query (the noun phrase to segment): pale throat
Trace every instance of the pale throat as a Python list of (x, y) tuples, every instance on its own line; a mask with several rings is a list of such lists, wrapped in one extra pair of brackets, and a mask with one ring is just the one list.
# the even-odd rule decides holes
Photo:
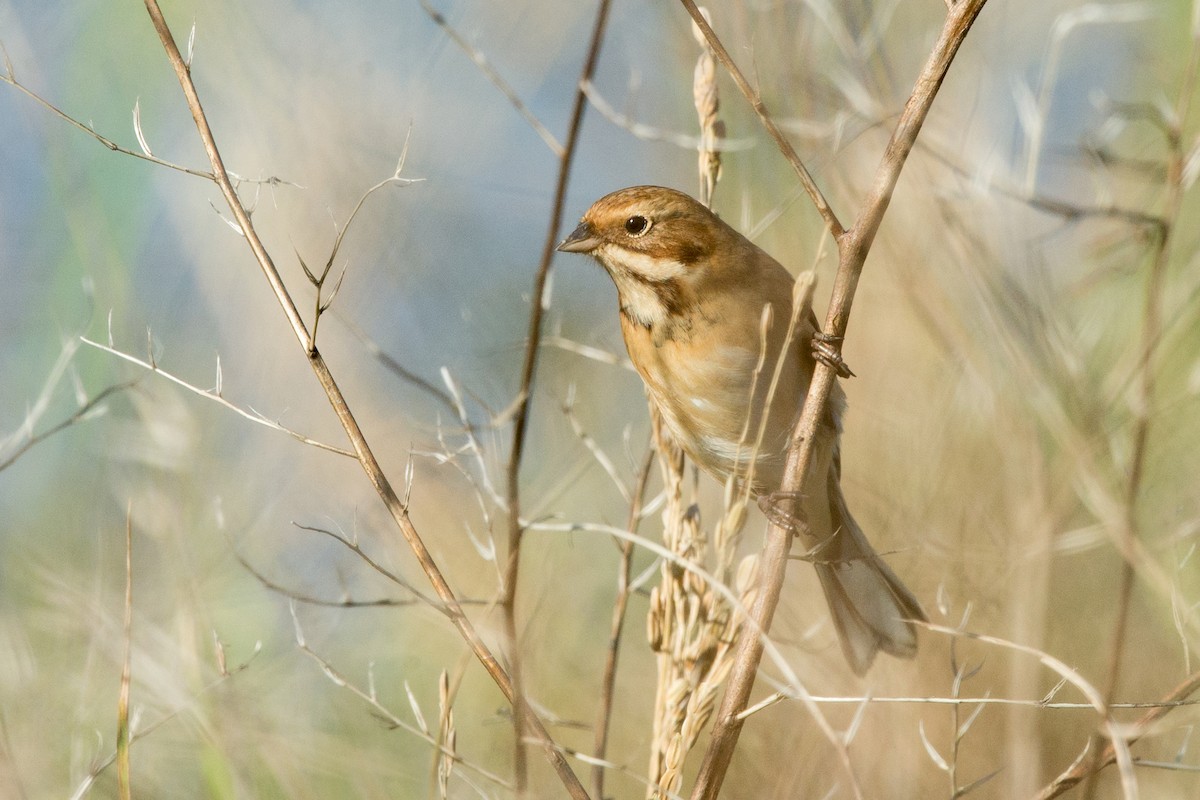
[(681, 277), (687, 272), (687, 267), (675, 259), (658, 257), (607, 243), (595, 254), (609, 272), (617, 287), (623, 311), (636, 323), (652, 328), (669, 321), (670, 312), (654, 284), (663, 284)]

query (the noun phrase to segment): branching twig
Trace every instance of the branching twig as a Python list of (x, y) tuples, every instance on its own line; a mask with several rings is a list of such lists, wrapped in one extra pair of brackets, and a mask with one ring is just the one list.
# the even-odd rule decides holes
[[(359, 341), (370, 355), (379, 361), (389, 371), (402, 380), (414, 386), (427, 394), (450, 411), (458, 413), (456, 402), (447, 392), (407, 368), (382, 348), (379, 344), (351, 319), (339, 314), (335, 311), (335, 319), (346, 327)], [(469, 428), (474, 427), (468, 422), (464, 423)]]
[(578, 800), (587, 797), (587, 793), (541, 723), (532, 712), (517, 703), (511, 679), (479, 635), (459, 604), (455, 595), (410, 518), (405, 504), (397, 494), (381, 468), (322, 355), (315, 348), (297, 307), (259, 236), (226, 171), (191, 75), (191, 69), (179, 51), (156, 0), (145, 0), (145, 5), (181, 86), (213, 170), (213, 176), (300, 344), (304, 349), (309, 363), (326, 394), (354, 449), (358, 461), (390, 513), (438, 596), (446, 606), (446, 613), (474, 654), (509, 702), (517, 709), (516, 717), (523, 720), (530, 734), (542, 743), (544, 752), (572, 797)]
[[(657, 128), (637, 121), (615, 109), (599, 91), (595, 85), (589, 81), (581, 84), (591, 106), (610, 123), (629, 132), (633, 136), (644, 141), (661, 141), (692, 151), (698, 150), (704, 143), (702, 137)], [(749, 138), (732, 139), (724, 136), (710, 143), (714, 151), (723, 152), (745, 151), (754, 146), (754, 140)]]
[[(838, 243), (839, 264), (824, 330), (837, 338), (845, 335), (851, 303), (868, 252), (881, 223), (903, 167), (951, 63), (986, 0), (960, 0), (950, 8), (941, 33), (921, 73), (883, 155), (872, 186), (853, 225), (839, 235), (840, 223), (814, 185), (809, 192)], [(760, 559), (761, 588), (750, 611), (756, 625), (746, 625), (739, 639), (735, 664), (692, 795), (693, 800), (716, 800), (743, 724), (737, 715), (747, 704), (763, 652), (758, 630), (769, 630), (782, 586), (793, 534), (790, 528), (770, 524)], [(815, 435), (836, 375), (832, 368), (818, 364), (789, 450), (781, 492), (796, 494), (800, 488), (812, 456)], [(761, 100), (741, 75), (691, 0), (681, 0), (755, 109), (807, 186), (812, 182), (794, 152), (764, 112)]]
[[(111, 151), (130, 156), (163, 167), (197, 177), (215, 180), (212, 173), (186, 167), (154, 156), (144, 144), (144, 136), (141, 131), (140, 121), (135, 115), (135, 133), (142, 147), (140, 151), (126, 148), (96, 131), (90, 126), (71, 116), (25, 86), (16, 79), (14, 70), (5, 50), (5, 73), (0, 75), (0, 81), (7, 83), (71, 126), (85, 133)], [(269, 186), (295, 184), (277, 177), (250, 179), (231, 172), (229, 174), (235, 184), (265, 184)]]
[(318, 329), (321, 317), (331, 306), (340, 290), (346, 274), (346, 266), (339, 274), (328, 297), (323, 297), (323, 289), (332, 269), (346, 233), (369, 197), (376, 192), (392, 184), (407, 186), (422, 180), (401, 177), (407, 158), (411, 132), (411, 127), (403, 145), (393, 174), (367, 189), (359, 199), (346, 221), (339, 229), (327, 260), (319, 276), (313, 274), (297, 250), (296, 256), (305, 275), (315, 289), (314, 314), (309, 347), (310, 351), (315, 349)]
[(622, 480), (613, 461), (584, 427), (575, 413), (575, 385), (570, 385), (567, 395), (562, 404), (562, 410), (576, 436), (608, 476), (627, 504), (631, 502), (629, 491)]
[[(104, 401), (113, 395), (132, 387), (137, 381), (109, 386), (93, 397), (88, 397), (72, 365), (79, 346), (79, 340), (72, 337), (66, 339), (37, 396), (28, 406), (22, 423), (10, 434), (0, 439), (0, 472), (8, 468), (32, 448), (65, 429), (106, 412)], [(62, 379), (69, 375), (74, 379), (76, 410), (68, 416), (40, 433), (34, 432), (50, 408)]]
[(117, 774), (118, 791), (120, 800), (131, 800), (131, 767), (129, 750), (130, 734), (129, 706), (131, 683), (132, 630), (133, 605), (132, 592), (133, 571), (132, 560), (132, 502), (128, 504), (125, 531), (125, 580), (122, 665), (118, 709), (118, 720), (116, 742)]
[(365, 564), (392, 583), (408, 591), (417, 599), (431, 607), (445, 612), (446, 608), (444, 604), (436, 602), (419, 591), (398, 575), (385, 567), (363, 550), (357, 541), (357, 535), (354, 540), (335, 531), (319, 527), (293, 523), (297, 529), (309, 532), (322, 534), (331, 538), (343, 545)]
[[(414, 596), (407, 598), (381, 598), (361, 600), (348, 597), (338, 600), (307, 594), (288, 587), (274, 580), (259, 570), (243, 555), (235, 548), (231, 548), (234, 557), (247, 572), (269, 591), (279, 594), (295, 602), (318, 606), (338, 608), (387, 607), (405, 607), (422, 604), (444, 613), (444, 605), (420, 593), (406, 583), (400, 584)], [(460, 598), (460, 605), (486, 605), (485, 601)], [(343, 544), (350, 545), (343, 539)]]
[[(1044, 651), (996, 637), (928, 623), (918, 623), (928, 630), (952, 636), (978, 641), (1008, 649), (1035, 657), (1042, 664), (1056, 673), (1064, 680), (1077, 688), (1096, 712), (1100, 719), (1099, 728), (1108, 739), (1113, 750), (1113, 756), (1121, 771), (1123, 785), (1127, 787), (1134, 783), (1132, 772), (1132, 758), (1129, 751), (1130, 738), (1127, 732), (1116, 723), (1102, 693), (1076, 670)], [(1126, 790), (1126, 797), (1133, 797), (1132, 793)]]

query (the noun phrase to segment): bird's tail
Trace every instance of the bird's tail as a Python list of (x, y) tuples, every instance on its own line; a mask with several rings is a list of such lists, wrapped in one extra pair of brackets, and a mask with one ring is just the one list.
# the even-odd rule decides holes
[(829, 484), (830, 509), (835, 534), (813, 554), (813, 561), (828, 603), (845, 657), (856, 674), (865, 674), (879, 650), (903, 658), (913, 657), (917, 649), (916, 621), (926, 621), (927, 617), (916, 598), (874, 550), (849, 512), (836, 479)]

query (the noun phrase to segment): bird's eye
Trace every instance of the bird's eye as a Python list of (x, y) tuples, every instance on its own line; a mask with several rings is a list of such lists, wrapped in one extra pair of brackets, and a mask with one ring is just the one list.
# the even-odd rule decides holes
[(625, 231), (630, 235), (636, 237), (644, 235), (651, 228), (651, 223), (646, 217), (639, 215), (628, 217), (624, 224)]

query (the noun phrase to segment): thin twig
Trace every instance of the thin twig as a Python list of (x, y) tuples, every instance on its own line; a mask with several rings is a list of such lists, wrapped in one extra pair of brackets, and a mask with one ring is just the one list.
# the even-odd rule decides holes
[(575, 413), (575, 385), (569, 387), (567, 395), (562, 404), (562, 410), (576, 436), (608, 476), (627, 504), (631, 502), (629, 491), (622, 480), (614, 462), (584, 427)]
[[(18, 81), (5, 54), (5, 73), (0, 75), (0, 81), (7, 83), (73, 127), (81, 131), (100, 143), (109, 150), (129, 156), (163, 167), (197, 177), (216, 180), (212, 173), (190, 168), (156, 157), (147, 150), (134, 150), (124, 147), (93, 129), (90, 125), (84, 123), (63, 111)], [(297, 184), (274, 176), (260, 179), (251, 179), (229, 172), (235, 183), (297, 186)], [(135, 120), (135, 132), (141, 140), (140, 123)]]
[(7, 83), (70, 125), (82, 131), (111, 151), (117, 152), (164, 167), (198, 177), (213, 179), (213, 174), (185, 167), (157, 157), (146, 151), (128, 149), (99, 133), (89, 126), (71, 116), (20, 83), (11, 71), (6, 71), (6, 74), (0, 74), (0, 81)]
[(85, 337), (80, 337), (80, 342), (115, 356), (155, 374), (160, 375), (175, 384), (206, 399), (211, 400), (241, 416), (253, 422), (284, 433), (303, 443), (337, 454), (354, 458), (355, 454), (350, 451), (312, 439), (260, 414), (252, 409), (246, 410), (225, 399), (219, 391), (202, 389), (164, 370), (155, 363), (145, 361), (109, 346), (96, 342)]
[(576, 90), (566, 141), (561, 154), (550, 218), (539, 265), (534, 279), (525, 352), (513, 417), (513, 432), (507, 472), (508, 550), (500, 603), (509, 650), (510, 669), (514, 691), (514, 713), (515, 738), (514, 769), (517, 797), (521, 799), (526, 789), (525, 739), (522, 688), (515, 605), (519, 575), (521, 538), (523, 531), (520, 519), (520, 473), (526, 438), (532, 389), (538, 358), (544, 315), (549, 299), (547, 295), (548, 279), (562, 222), (568, 182), (587, 104), (581, 84), (591, 79), (598, 61), (610, 7), (610, 0), (599, 0), (590, 43)]
[(541, 346), (560, 349), (600, 363), (616, 366), (636, 374), (636, 370), (628, 356), (622, 356), (604, 349), (588, 345), (560, 336), (547, 335), (542, 337)]
[(104, 400), (113, 395), (126, 390), (135, 385), (137, 381), (132, 381), (113, 385), (107, 387), (81, 405), (68, 417), (39, 434), (31, 435), (6, 458), (0, 462), (0, 472), (10, 466), (29, 450), (43, 441), (61, 431), (83, 421), (99, 409)]
[[(595, 85), (589, 81), (581, 84), (591, 106), (610, 123), (629, 132), (633, 137), (646, 141), (662, 141), (687, 150), (697, 151), (703, 144), (702, 137), (661, 129), (636, 121), (627, 115), (617, 111), (604, 97)], [(734, 139), (723, 136), (711, 143), (712, 149), (721, 152), (745, 151), (753, 147), (755, 143), (753, 139), (747, 138)]]
[(1128, 732), (1115, 721), (1101, 691), (1078, 672), (1057, 658), (1039, 649), (992, 636), (965, 631), (961, 629), (926, 623), (918, 623), (927, 630), (956, 637), (960, 637), (998, 646), (1035, 657), (1042, 664), (1058, 674), (1063, 679), (1077, 688), (1096, 712), (1100, 719), (1099, 727), (1113, 749), (1113, 757), (1119, 767), (1126, 797), (1131, 798), (1137, 794), (1127, 789), (1134, 784), (1132, 769), (1132, 758), (1129, 751), (1130, 739)]
[(446, 612), (459, 633), (509, 702), (517, 709), (516, 716), (526, 721), (529, 731), (542, 744), (543, 750), (570, 795), (577, 800), (588, 797), (586, 791), (536, 715), (517, 704), (511, 679), (482, 639), (458, 602), (455, 595), (410, 518), (405, 504), (397, 494), (381, 468), (322, 355), (314, 348), (310, 348), (311, 338), (296, 306), (229, 178), (191, 76), (190, 68), (181, 55), (156, 0), (145, 0), (145, 5), (180, 84), (212, 167), (214, 178), (290, 325), (351, 443), (361, 466), (387, 508), (440, 599), (446, 604)]
[[(809, 191), (838, 242), (839, 264), (824, 330), (837, 338), (845, 335), (852, 299), (868, 252), (879, 228), (904, 165), (952, 61), (986, 0), (962, 0), (950, 8), (939, 38), (925, 64), (884, 153), (873, 184), (851, 229), (837, 236), (837, 219), (819, 194)], [(735, 662), (692, 795), (693, 800), (716, 800), (743, 725), (737, 714), (746, 706), (763, 653), (759, 631), (769, 630), (782, 587), (793, 533), (791, 528), (771, 523), (760, 558), (760, 590), (751, 609), (751, 619), (757, 624), (745, 626), (739, 639)], [(811, 460), (817, 430), (836, 376), (833, 368), (818, 363), (789, 449), (781, 492), (795, 494), (799, 491)], [(727, 68), (733, 63), (690, 0), (682, 0)], [(730, 70), (755, 109), (761, 108), (761, 99)], [(777, 137), (785, 156), (791, 149), (782, 136)], [(768, 130), (778, 130), (770, 123)]]
[(396, 167), (392, 175), (382, 180), (369, 188), (361, 196), (344, 224), (339, 227), (329, 255), (319, 277), (314, 274), (308, 267), (297, 250), (296, 256), (304, 273), (315, 289), (314, 311), (310, 339), (309, 350), (315, 349), (320, 320), (329, 309), (340, 290), (346, 274), (346, 266), (342, 269), (328, 297), (323, 297), (323, 289), (332, 269), (345, 236), (368, 199), (376, 192), (390, 185), (406, 186), (423, 181), (420, 179), (410, 179), (401, 177), (407, 158), (411, 134), (411, 126), (403, 143)]
[[(872, 695), (850, 696), (830, 696), (814, 695), (810, 697), (816, 704), (842, 705), (879, 704), (985, 706), (990, 705), (1052, 710), (1095, 711), (1094, 705), (1084, 702), (1048, 701), (1041, 699), (1006, 698), (990, 696), (960, 697), (932, 696), (878, 696)], [(1114, 703), (1110, 705), (1110, 709), (1170, 709), (1200, 705), (1199, 700), (1173, 700)], [(748, 717), (773, 705), (793, 698), (785, 692), (776, 692), (742, 712), (741, 716)]]
[(377, 342), (352, 320), (345, 316), (337, 314), (335, 308), (335, 318), (349, 330), (366, 349), (367, 353), (378, 361), (397, 377), (423, 391), (450, 411), (457, 413), (458, 408), (454, 399), (445, 391), (407, 368), (382, 348)]
[(844, 232), (843, 226), (794, 149), (770, 116), (758, 90), (751, 86), (700, 11), (693, 0), (680, 0), (696, 24), (704, 35), (717, 58), (727, 70), (758, 116), (763, 126), (794, 170), (833, 237), (839, 240)]
[(132, 560), (132, 500), (127, 507), (127, 516), (125, 530), (125, 585), (123, 631), (123, 650), (118, 709), (118, 721), (116, 743), (117, 773), (118, 793), (120, 800), (131, 800), (131, 767), (129, 750), (130, 740), (129, 707), (131, 684), (132, 624), (133, 609), (132, 588), (133, 573)]
[(417, 0), (422, 8), (434, 23), (438, 25), (455, 44), (467, 54), (472, 62), (506, 99), (537, 134), (556, 157), (563, 158), (565, 148), (554, 135), (528, 107), (513, 88), (490, 63), (484, 53), (474, 46), (448, 22), (444, 15), (429, 4), (427, 0)]
[[(624, 626), (628, 601), (631, 592), (630, 577), (634, 544), (628, 540), (619, 540), (620, 551), (617, 574), (617, 592), (614, 604), (605, 664), (600, 690), (600, 702), (596, 719), (593, 752), (596, 759), (604, 759), (606, 755), (621, 637)], [(649, 447), (630, 495), (630, 503), (626, 526), (631, 532), (636, 532), (640, 523), (648, 481), (654, 462), (654, 449)], [(593, 790), (597, 800), (604, 800), (603, 788), (606, 769), (597, 763), (593, 768)]]
[[(234, 558), (266, 589), (294, 601), (308, 605), (338, 608), (390, 607), (404, 607), (422, 604), (444, 613), (444, 605), (421, 594), (404, 583), (404, 588), (408, 589), (414, 596), (409, 598), (381, 598), (362, 600), (347, 597), (337, 600), (310, 595), (290, 588), (272, 579), (260, 571), (237, 550), (233, 549)], [(460, 605), (486, 605), (487, 601), (473, 600), (466, 598), (459, 598)]]

